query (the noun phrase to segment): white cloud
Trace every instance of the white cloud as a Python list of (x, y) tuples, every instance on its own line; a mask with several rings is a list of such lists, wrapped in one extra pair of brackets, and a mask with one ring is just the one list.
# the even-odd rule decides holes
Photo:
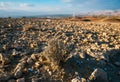
[(35, 5), (34, 4), (22, 3), (8, 2), (0, 2), (0, 10), (5, 10), (9, 11), (12, 10), (10, 11), (15, 10), (27, 10), (31, 8), (34, 8)]
[(57, 7), (49, 5), (48, 6), (44, 5), (35, 4), (25, 3), (11, 2), (0, 2), (0, 10), (3, 10), (13, 12), (11, 11), (15, 12), (19, 12), (23, 11), (28, 12), (57, 12), (55, 13), (62, 11), (60, 10), (64, 10), (60, 8), (62, 7), (58, 7), (57, 5)]
[(86, 4), (85, 2), (92, 1), (90, 0), (61, 0), (66, 4), (62, 5), (50, 5), (52, 4), (45, 6), (47, 5), (45, 5), (41, 3), (37, 4), (27, 3), (13, 2), (0, 2), (0, 10), (13, 11), (23, 11), (28, 12), (26, 11), (31, 12), (46, 12), (61, 13), (67, 13), (78, 12), (83, 10)]
[(75, 0), (73, 0), (61, 0), (64, 2), (71, 2)]
[(94, 3), (99, 0), (62, 0), (63, 2), (75, 5), (80, 5), (88, 3)]
[(10, 2), (0, 2), (0, 8), (5, 8), (10, 6), (11, 5), (13, 4)]
[(19, 6), (24, 8), (29, 7), (34, 7), (34, 5), (32, 4), (25, 3), (21, 3)]

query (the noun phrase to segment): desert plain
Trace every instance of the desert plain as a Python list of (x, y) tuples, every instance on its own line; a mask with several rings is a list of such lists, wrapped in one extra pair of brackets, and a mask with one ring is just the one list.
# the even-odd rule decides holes
[(54, 18), (25, 18), (27, 17), (19, 18), (0, 18), (0, 82), (120, 82), (120, 17), (101, 17), (88, 16), (86, 17), (82, 17)]

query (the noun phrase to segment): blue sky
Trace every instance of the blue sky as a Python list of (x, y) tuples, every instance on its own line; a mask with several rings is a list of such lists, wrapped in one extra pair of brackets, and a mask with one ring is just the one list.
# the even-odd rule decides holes
[[(48, 13), (53, 14), (69, 14), (76, 13), (80, 14), (78, 13), (90, 12), (94, 11), (109, 10), (120, 10), (120, 0), (0, 0), (0, 15), (4, 14), (5, 15), (9, 14), (10, 13), (11, 13), (15, 14), (20, 12), (24, 12), (24, 14), (27, 13), (26, 15), (32, 13), (30, 14), (35, 14), (39, 13), (48, 14)], [(7, 11), (8, 13), (6, 13)]]

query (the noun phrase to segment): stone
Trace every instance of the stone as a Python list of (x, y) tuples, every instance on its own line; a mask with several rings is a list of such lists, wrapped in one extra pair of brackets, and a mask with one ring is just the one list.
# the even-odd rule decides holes
[(91, 82), (89, 81), (84, 78), (81, 78), (77, 77), (73, 79), (72, 78), (71, 82)]
[(24, 65), (27, 61), (28, 57), (27, 56), (23, 56), (25, 57), (21, 57), (23, 58), (19, 61), (22, 62)]
[(4, 65), (6, 65), (10, 64), (10, 59), (6, 57), (4, 59)]
[(3, 56), (0, 52), (0, 64), (3, 65), (4, 65), (4, 61)]
[(17, 81), (15, 82), (25, 82), (25, 78), (21, 78), (17, 79)]
[(33, 72), (33, 69), (32, 68), (28, 68), (29, 73), (30, 72)]
[(30, 46), (32, 48), (34, 48), (34, 44), (31, 43)]
[(4, 55), (0, 53), (0, 64), (3, 65), (7, 65), (11, 62), (10, 61), (7, 57), (4, 57)]
[(37, 59), (36, 55), (37, 56), (36, 54), (32, 54), (31, 57), (35, 62)]
[(25, 63), (27, 62), (23, 61), (19, 63), (18, 63), (15, 69), (14, 68), (14, 72), (18, 70), (21, 70), (25, 67)]
[[(4, 73), (2, 78), (6, 81), (9, 80), (12, 76), (10, 74), (6, 73), (4, 76)], [(1, 81), (0, 80), (0, 82), (1, 82)]]
[(38, 82), (36, 79), (32, 78), (31, 82)]
[(28, 64), (32, 64), (34, 61), (33, 62), (32, 58), (28, 58), (27, 61)]
[(87, 54), (92, 57), (96, 58), (97, 61), (102, 60), (104, 60), (109, 61), (109, 57), (107, 55), (103, 55), (102, 53), (97, 54), (93, 52), (92, 53), (92, 49), (87, 49)]
[(81, 78), (75, 78), (70, 81), (72, 82), (81, 82), (80, 79)]
[(17, 82), (13, 79), (12, 79), (7, 82)]
[(52, 75), (52, 71), (48, 71), (49, 75), (51, 76)]
[(36, 68), (40, 67), (40, 62), (38, 60), (36, 63), (35, 61), (35, 66)]
[(5, 50), (6, 50), (6, 45), (3, 45), (2, 49)]
[(103, 49), (107, 49), (108, 45), (109, 44), (101, 44), (101, 48)]
[(79, 54), (80, 58), (84, 59), (85, 57), (85, 53), (81, 53)]
[(13, 25), (9, 24), (8, 23), (8, 27), (11, 27)]
[(14, 74), (14, 77), (17, 78), (18, 78), (22, 76), (22, 71), (18, 69)]
[(86, 82), (88, 81), (84, 78), (81, 78), (81, 82)]
[(115, 62), (114, 64), (119, 67), (120, 67), (120, 62)]
[(95, 80), (97, 82), (99, 79), (99, 81), (108, 82), (107, 75), (107, 74), (104, 70), (100, 68), (96, 68), (92, 73), (89, 78), (89, 80)]
[(39, 78), (32, 78), (31, 82), (41, 82)]
[(16, 56), (17, 55), (17, 51), (14, 49), (13, 48), (12, 55), (12, 56)]

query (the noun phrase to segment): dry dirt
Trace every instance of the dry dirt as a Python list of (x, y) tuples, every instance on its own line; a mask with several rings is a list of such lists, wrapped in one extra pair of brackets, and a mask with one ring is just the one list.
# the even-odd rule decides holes
[[(120, 24), (119, 22), (115, 23), (109, 22), (91, 22), (76, 21), (69, 19), (53, 19), (31, 18), (1, 18), (0, 21), (0, 82), (55, 82), (102, 82), (99, 80), (103, 80), (105, 82), (120, 82)], [(76, 81), (76, 79), (78, 80), (80, 81)]]

